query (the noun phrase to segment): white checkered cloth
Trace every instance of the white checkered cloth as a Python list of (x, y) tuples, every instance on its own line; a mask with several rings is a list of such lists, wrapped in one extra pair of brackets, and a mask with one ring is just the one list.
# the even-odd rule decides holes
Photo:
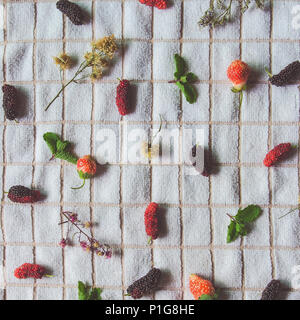
[[(196, 22), (209, 6), (209, 0), (170, 0), (171, 6), (166, 10), (147, 7), (134, 0), (74, 0), (91, 15), (91, 22), (83, 26), (75, 26), (55, 8), (55, 0), (1, 0), (0, 5), (1, 17), (0, 51), (0, 81), (14, 85), (22, 92), (24, 113), (19, 124), (5, 120), (2, 107), (0, 113), (1, 147), (2, 151), (0, 187), (3, 191), (16, 184), (38, 188), (47, 195), (43, 202), (32, 205), (13, 204), (3, 195), (1, 205), (0, 252), (0, 299), (77, 299), (77, 280), (103, 288), (103, 299), (122, 299), (128, 285), (148, 272), (153, 264), (163, 271), (159, 290), (146, 299), (192, 299), (188, 286), (189, 274), (195, 273), (211, 279), (221, 291), (220, 299), (259, 299), (263, 289), (272, 278), (283, 280), (284, 288), (281, 299), (300, 299), (300, 291), (292, 288), (292, 268), (300, 263), (300, 224), (298, 211), (279, 221), (281, 215), (298, 204), (300, 160), (297, 153), (279, 165), (268, 170), (262, 163), (265, 153), (278, 143), (287, 142), (299, 145), (299, 90), (296, 85), (280, 88), (268, 85), (264, 67), (269, 67), (275, 73), (299, 57), (300, 28), (292, 24), (299, 0), (275, 0), (264, 11), (251, 9), (244, 16), (223, 28), (200, 30)], [(80, 183), (74, 166), (59, 160), (49, 161), (50, 153), (41, 135), (48, 131), (56, 132), (74, 143), (76, 155), (93, 154), (99, 162), (103, 154), (98, 132), (102, 129), (113, 130), (122, 145), (124, 141), (124, 125), (128, 124), (129, 129), (149, 129), (159, 124), (159, 113), (167, 122), (167, 128), (179, 128), (182, 136), (185, 129), (205, 129), (205, 144), (211, 147), (218, 163), (218, 172), (209, 178), (186, 174), (187, 166), (180, 161), (169, 165), (151, 164), (128, 164), (122, 159), (102, 167), (101, 174), (87, 183), (83, 189), (75, 191), (69, 188)], [(120, 40), (124, 39), (124, 45), (108, 74), (95, 84), (88, 82), (71, 85), (46, 113), (44, 108), (60, 87), (59, 73), (51, 58), (64, 51), (80, 59), (90, 47), (90, 41), (113, 33)], [(77, 212), (82, 220), (93, 220), (93, 236), (114, 246), (114, 254), (110, 261), (91, 255), (76, 247), (60, 248), (58, 244), (62, 236), (62, 227), (58, 226), (62, 209)], [(225, 213), (236, 214), (238, 207), (256, 203), (264, 209), (249, 235), (226, 245), (226, 233), (229, 220)], [(186, 102), (175, 85), (167, 82), (173, 78), (173, 53), (180, 53), (188, 62), (190, 70), (197, 74), (200, 80), (196, 85), (199, 95), (197, 102), (193, 106)], [(238, 96), (231, 93), (225, 70), (232, 61), (240, 58), (248, 63), (254, 71), (240, 112), (238, 108)], [(118, 77), (132, 80), (137, 92), (135, 112), (121, 119), (114, 100)], [(162, 208), (161, 237), (148, 247), (143, 220), (144, 209), (150, 201), (159, 202)], [(35, 262), (47, 267), (54, 278), (17, 280), (13, 270), (24, 262)], [(65, 72), (64, 78), (69, 80), (75, 69)]]

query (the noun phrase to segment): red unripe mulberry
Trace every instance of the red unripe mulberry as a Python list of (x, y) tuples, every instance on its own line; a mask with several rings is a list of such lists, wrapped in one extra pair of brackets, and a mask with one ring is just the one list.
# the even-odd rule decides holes
[(275, 148), (268, 152), (263, 162), (266, 167), (270, 167), (280, 160), (290, 151), (292, 147), (290, 143), (284, 143), (277, 145)]
[(146, 209), (144, 217), (145, 224), (146, 234), (150, 237), (148, 242), (151, 243), (153, 239), (154, 240), (158, 238), (158, 218), (157, 216), (158, 204), (154, 202), (151, 202)]
[(148, 6), (150, 6), (154, 7), (154, 6), (159, 9), (166, 9), (167, 7), (167, 1), (165, 0), (139, 0), (139, 2)]
[(128, 112), (128, 98), (129, 94), (130, 82), (127, 80), (121, 80), (117, 88), (116, 103), (117, 106), (120, 114), (123, 116), (127, 114)]
[(29, 278), (40, 279), (44, 276), (46, 271), (45, 268), (37, 264), (25, 263), (24, 264), (17, 268), (14, 272), (15, 277), (19, 279), (24, 279)]

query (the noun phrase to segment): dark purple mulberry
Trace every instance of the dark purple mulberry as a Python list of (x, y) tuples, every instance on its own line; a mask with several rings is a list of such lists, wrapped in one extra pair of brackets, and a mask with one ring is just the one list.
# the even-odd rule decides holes
[(8, 194), (8, 198), (12, 201), (18, 203), (33, 203), (39, 201), (41, 196), (40, 192), (37, 190), (32, 190), (26, 187), (19, 185), (15, 185), (17, 186), (12, 186), (9, 190)]
[(269, 79), (271, 83), (272, 84), (278, 87), (280, 86), (284, 86), (289, 84), (294, 80), (300, 75), (300, 62), (298, 61), (294, 61), (282, 70), (279, 74), (275, 75), (274, 75)]
[(4, 85), (2, 88), (3, 94), (3, 106), (5, 113), (6, 118), (10, 120), (15, 120), (17, 116), (16, 108), (17, 100), (17, 93), (16, 89), (12, 86), (8, 85)]
[(56, 4), (57, 9), (59, 10), (69, 18), (73, 24), (78, 25), (82, 25), (84, 20), (83, 13), (81, 9), (77, 4), (70, 2), (67, 0), (59, 0)]
[(133, 283), (133, 284), (128, 287), (127, 291), (127, 295), (131, 296), (133, 299), (137, 299), (142, 298), (144, 294), (149, 293), (156, 288), (161, 273), (159, 269), (155, 268), (152, 268), (146, 275)]
[(261, 300), (276, 300), (276, 298), (278, 294), (280, 287), (280, 281), (278, 280), (272, 280), (267, 286), (264, 290), (262, 294)]

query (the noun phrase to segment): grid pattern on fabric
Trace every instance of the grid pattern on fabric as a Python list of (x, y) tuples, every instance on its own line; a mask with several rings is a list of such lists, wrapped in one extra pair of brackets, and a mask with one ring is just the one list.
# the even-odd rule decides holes
[[(296, 154), (278, 166), (268, 169), (261, 164), (266, 152), (279, 143), (287, 141), (299, 146), (299, 90), (296, 85), (285, 88), (271, 87), (262, 71), (266, 66), (275, 73), (292, 61), (299, 59), (299, 31), (291, 27), (292, 10), (300, 1), (292, 0), (268, 0), (265, 11), (251, 10), (241, 17), (238, 0), (234, 2), (237, 19), (224, 28), (200, 30), (196, 24), (204, 10), (209, 7), (209, 0), (172, 0), (171, 8), (164, 11), (143, 6), (135, 0), (75, 0), (91, 17), (90, 24), (75, 28), (56, 8), (54, 0), (0, 1), (0, 9), (3, 14), (3, 28), (0, 33), (0, 82), (14, 85), (23, 93), (26, 113), (19, 124), (5, 120), (2, 108), (0, 114), (1, 147), (2, 151), (0, 189), (4, 191), (14, 184), (32, 185), (48, 194), (45, 201), (31, 205), (12, 204), (4, 195), (1, 202), (0, 257), (0, 299), (77, 299), (76, 285), (78, 280), (103, 288), (103, 299), (122, 299), (128, 285), (155, 265), (163, 271), (159, 290), (148, 299), (192, 299), (188, 287), (189, 274), (196, 273), (213, 280), (223, 299), (259, 299), (264, 286), (273, 278), (283, 279), (285, 285), (284, 298), (299, 299), (300, 291), (291, 288), (292, 267), (300, 264), (299, 218), (297, 213), (278, 221), (279, 216), (298, 204), (300, 159)], [(187, 166), (181, 153), (177, 162), (170, 164), (151, 163), (131, 164), (123, 160), (124, 130), (144, 129), (149, 130), (158, 128), (161, 113), (168, 128), (179, 128), (178, 145), (184, 144), (184, 129), (201, 129), (205, 131), (206, 144), (217, 157), (217, 173), (208, 178), (186, 175)], [(110, 72), (100, 81), (92, 84), (88, 81), (69, 87), (47, 113), (42, 110), (60, 87), (59, 73), (50, 58), (63, 51), (81, 58), (88, 49), (90, 41), (112, 33), (123, 44)], [(85, 188), (76, 193), (69, 188), (79, 183), (74, 167), (62, 161), (49, 161), (49, 152), (41, 139), (44, 132), (53, 130), (74, 143), (74, 151), (77, 155), (92, 154), (98, 160), (98, 150), (102, 148), (97, 135), (100, 129), (115, 131), (120, 147), (118, 161), (102, 167), (100, 176), (87, 182)], [(107, 261), (74, 248), (61, 249), (58, 245), (65, 227), (59, 226), (61, 210), (75, 211), (81, 219), (96, 222), (91, 232), (95, 237), (112, 245), (115, 255)], [(226, 244), (227, 212), (235, 213), (239, 207), (253, 203), (262, 206), (263, 213), (248, 236), (231, 244)], [(174, 85), (167, 82), (173, 78), (173, 53), (180, 53), (188, 61), (190, 69), (198, 75), (197, 88), (199, 95), (196, 105), (188, 105)], [(236, 95), (231, 94), (225, 68), (238, 57), (248, 63), (254, 71), (240, 112)], [(135, 112), (121, 119), (117, 113), (114, 98), (118, 77), (132, 80), (137, 92)], [(143, 222), (144, 209), (150, 201), (159, 202), (163, 208), (162, 236), (151, 246), (147, 246)], [(48, 266), (55, 276), (50, 279), (17, 281), (12, 271), (22, 263), (31, 261)], [(69, 80), (74, 70), (63, 72), (63, 80)]]

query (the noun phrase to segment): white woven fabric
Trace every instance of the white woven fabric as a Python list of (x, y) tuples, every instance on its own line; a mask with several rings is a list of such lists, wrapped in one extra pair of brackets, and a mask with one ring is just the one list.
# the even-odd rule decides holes
[[(77, 299), (77, 280), (103, 288), (103, 299), (122, 299), (128, 285), (148, 272), (153, 264), (163, 271), (159, 291), (145, 299), (192, 299), (188, 286), (188, 275), (195, 273), (212, 280), (221, 292), (220, 299), (259, 299), (263, 289), (272, 278), (282, 279), (285, 289), (280, 299), (300, 299), (300, 290), (292, 290), (292, 267), (300, 264), (300, 225), (298, 211), (279, 221), (280, 216), (298, 203), (299, 187), (299, 158), (296, 152), (280, 165), (268, 169), (261, 164), (266, 152), (278, 143), (289, 142), (299, 146), (299, 90), (296, 85), (280, 88), (268, 86), (264, 66), (271, 67), (275, 74), (289, 63), (299, 58), (299, 30), (291, 25), (298, 0), (275, 0), (263, 10), (249, 9), (240, 22), (238, 10), (236, 21), (213, 31), (199, 29), (197, 22), (209, 5), (209, 0), (171, 0), (167, 10), (146, 7), (135, 0), (75, 0), (90, 16), (90, 22), (82, 26), (74, 26), (56, 9), (54, 0), (2, 1), (0, 5), (0, 12), (4, 17), (0, 32), (0, 82), (15, 85), (23, 97), (20, 108), (25, 110), (19, 124), (5, 120), (2, 107), (0, 111), (0, 146), (2, 151), (0, 189), (4, 191), (17, 184), (39, 188), (46, 196), (45, 200), (32, 206), (13, 204), (3, 194), (1, 206), (0, 253), (0, 299)], [(118, 146), (125, 141), (125, 123), (128, 130), (158, 127), (160, 113), (167, 122), (167, 129), (178, 128), (183, 135), (186, 129), (204, 129), (205, 144), (210, 145), (219, 164), (215, 173), (210, 178), (187, 174), (189, 167), (180, 162), (163, 165), (159, 163), (129, 164), (118, 156)], [(124, 51), (120, 50), (109, 72), (97, 83), (72, 84), (46, 113), (44, 108), (60, 87), (58, 70), (51, 58), (63, 50), (80, 60), (90, 46), (90, 41), (114, 33), (118, 40), (124, 40)], [(80, 183), (74, 166), (56, 160), (49, 163), (50, 154), (42, 138), (44, 132), (53, 131), (74, 143), (74, 152), (79, 156), (92, 153), (99, 162), (106, 157), (101, 136), (102, 129), (115, 131), (117, 156), (113, 164), (102, 166), (101, 173), (77, 192), (69, 188)], [(75, 211), (83, 221), (92, 219), (94, 236), (114, 247), (114, 255), (110, 260), (94, 257), (77, 247), (68, 247), (62, 250), (58, 245), (63, 233), (59, 223), (61, 210)], [(238, 207), (258, 203), (264, 210), (248, 236), (226, 245), (226, 234), (229, 221), (226, 213), (236, 214)], [(201, 80), (195, 85), (200, 96), (194, 105), (188, 104), (175, 85), (167, 82), (173, 78), (173, 53), (180, 53), (187, 61), (190, 68)], [(254, 71), (242, 107), (238, 110), (238, 96), (231, 93), (225, 70), (232, 61), (240, 58), (248, 63)], [(131, 80), (136, 92), (134, 112), (121, 119), (114, 100), (118, 77)], [(143, 213), (150, 200), (161, 204), (161, 236), (149, 248), (144, 228)], [(13, 275), (14, 269), (25, 262), (35, 262), (47, 267), (54, 278), (17, 280)], [(64, 75), (68, 80), (74, 72), (73, 68)]]

